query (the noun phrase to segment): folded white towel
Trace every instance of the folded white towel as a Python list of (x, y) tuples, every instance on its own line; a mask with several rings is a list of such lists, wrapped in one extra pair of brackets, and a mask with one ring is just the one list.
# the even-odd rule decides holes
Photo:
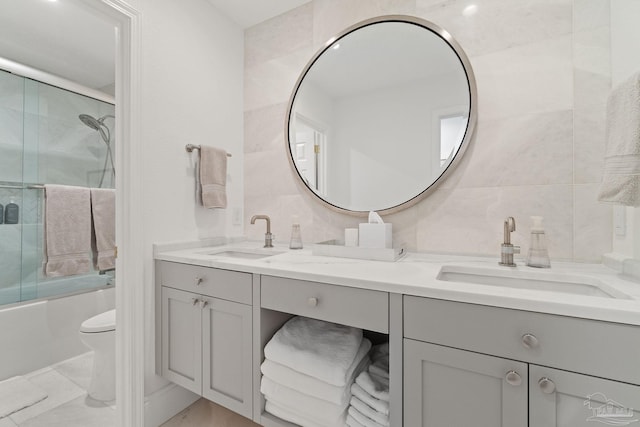
[(386, 379), (388, 383), (389, 376), (388, 367), (380, 367), (379, 361), (372, 364), (368, 367), (368, 371), (373, 375), (377, 376), (377, 377)]
[(344, 421), (344, 415), (350, 401), (348, 401), (341, 405), (334, 404), (305, 394), (277, 383), (263, 375), (260, 390), (267, 400), (283, 408), (304, 416), (307, 419), (319, 424), (331, 426), (335, 424), (336, 420), (340, 420)]
[[(265, 411), (283, 420), (291, 422), (298, 425), (302, 427), (330, 427), (323, 424), (320, 424), (308, 419), (302, 415), (294, 412), (288, 408), (284, 408), (276, 404), (271, 401), (267, 400), (265, 404)], [(340, 427), (344, 424), (336, 424), (336, 426)]]
[(356, 382), (362, 389), (373, 397), (389, 402), (389, 385), (381, 382), (380, 377), (376, 377), (372, 376), (369, 372), (365, 371), (356, 377)]
[(372, 348), (370, 357), (373, 362), (381, 360), (386, 359), (388, 367), (389, 349), (389, 342), (384, 342), (386, 343), (376, 345)]
[(389, 425), (389, 418), (388, 414), (383, 414), (375, 410), (366, 404), (357, 397), (353, 396), (350, 401), (351, 406), (355, 408), (359, 412), (363, 415), (383, 426), (388, 427)]
[[(298, 372), (285, 366), (267, 359), (261, 364), (261, 370), (263, 374), (278, 383), (311, 396), (336, 404), (341, 405), (348, 403), (351, 395), (350, 387), (332, 385), (313, 377)], [(347, 373), (347, 384), (352, 384), (356, 376), (368, 366), (369, 361), (367, 354), (371, 346), (371, 342), (367, 339), (363, 337), (360, 347), (352, 364)]]
[(640, 73), (636, 73), (612, 91), (607, 102), (605, 163), (602, 182), (597, 200), (631, 206), (640, 206)]
[(347, 415), (346, 421), (346, 425), (349, 427), (364, 427), (364, 426), (355, 420), (351, 415)]
[(226, 186), (227, 172), (227, 151), (218, 148), (201, 145), (199, 152), (199, 159), (197, 175), (199, 182), (196, 186), (200, 194), (200, 201), (205, 208), (227, 208)]
[(355, 382), (351, 387), (352, 395), (357, 397), (363, 402), (377, 411), (385, 415), (389, 415), (389, 402), (375, 398), (369, 394), (357, 384)]
[(360, 329), (303, 317), (293, 317), (282, 328), (277, 331), (265, 347), (264, 352), (266, 358), (299, 372), (337, 386), (345, 386), (347, 381), (347, 373), (354, 360), (362, 341), (362, 330)]
[(52, 277), (73, 275), (91, 272), (91, 216), (90, 193), (89, 188), (57, 185), (45, 185), (45, 251), (46, 257), (45, 274)]
[(94, 252), (94, 267), (99, 270), (115, 269), (115, 190), (111, 189), (91, 188), (91, 204), (94, 234), (93, 232), (92, 244)]
[(351, 405), (348, 410), (348, 414), (356, 421), (361, 425), (365, 427), (386, 427), (382, 425), (367, 417), (362, 414)]

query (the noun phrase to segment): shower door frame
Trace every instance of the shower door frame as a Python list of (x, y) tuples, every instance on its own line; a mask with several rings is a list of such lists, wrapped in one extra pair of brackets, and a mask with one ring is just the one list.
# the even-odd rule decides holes
[(116, 320), (118, 327), (116, 331), (116, 399), (117, 425), (124, 427), (144, 427), (144, 357), (145, 351), (144, 314), (146, 310), (144, 297), (145, 291), (144, 270), (143, 223), (142, 218), (143, 202), (142, 182), (140, 170), (143, 164), (142, 149), (139, 143), (140, 103), (140, 13), (123, 0), (71, 0), (79, 7), (88, 7), (96, 12), (111, 17), (116, 23), (116, 81), (116, 136), (115, 140), (116, 164), (116, 228), (118, 284), (116, 288)]

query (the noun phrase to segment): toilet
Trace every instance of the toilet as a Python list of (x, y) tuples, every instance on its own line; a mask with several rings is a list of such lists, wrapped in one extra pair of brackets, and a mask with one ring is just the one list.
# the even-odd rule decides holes
[(114, 401), (115, 395), (115, 308), (92, 317), (84, 321), (80, 328), (80, 337), (82, 342), (94, 351), (94, 360), (91, 380), (88, 392), (89, 396), (94, 399), (100, 401)]

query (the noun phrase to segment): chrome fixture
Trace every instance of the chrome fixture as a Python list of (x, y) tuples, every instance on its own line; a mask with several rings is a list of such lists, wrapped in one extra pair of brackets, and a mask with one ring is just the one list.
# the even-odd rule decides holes
[(251, 224), (255, 224), (256, 219), (264, 219), (266, 222), (266, 227), (267, 227), (265, 235), (265, 242), (264, 247), (267, 248), (272, 248), (273, 246), (272, 242), (274, 237), (271, 232), (270, 221), (270, 220), (269, 216), (265, 215), (254, 215), (251, 219)]
[(107, 167), (107, 161), (110, 160), (113, 177), (115, 177), (115, 170), (111, 145), (111, 133), (108, 127), (104, 123), (105, 119), (110, 118), (116, 118), (112, 115), (105, 115), (98, 119), (88, 114), (80, 114), (78, 117), (85, 125), (98, 132), (105, 143), (107, 147), (107, 153), (105, 157), (105, 161), (103, 167), (102, 175), (100, 180), (99, 187), (102, 187)]
[[(186, 143), (185, 150), (190, 153), (194, 150), (199, 150), (201, 149), (201, 145), (187, 144)], [(231, 157), (233, 156), (229, 153), (227, 153), (227, 157)]]
[(504, 222), (504, 241), (501, 245), (501, 260), (498, 264), (505, 266), (514, 267), (517, 265), (514, 263), (513, 254), (520, 254), (520, 247), (511, 244), (511, 232), (515, 231), (516, 229), (515, 219), (512, 217), (507, 217)]

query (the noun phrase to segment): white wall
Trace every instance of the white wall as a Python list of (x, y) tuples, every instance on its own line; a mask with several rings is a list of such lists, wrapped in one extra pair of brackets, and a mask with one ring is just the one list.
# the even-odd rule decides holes
[[(141, 12), (141, 133), (139, 141), (148, 160), (139, 167), (143, 178), (144, 206), (144, 236), (145, 258), (139, 261), (144, 263), (144, 284), (130, 284), (135, 286), (144, 285), (146, 296), (146, 331), (154, 331), (154, 300), (152, 244), (159, 242), (184, 241), (216, 236), (238, 236), (243, 234), (242, 225), (232, 225), (232, 212), (234, 207), (241, 208), (243, 203), (242, 102), (243, 34), (240, 28), (224, 17), (205, 0), (132, 0), (130, 5)], [(185, 143), (206, 144), (224, 148), (234, 156), (229, 160), (227, 190), (229, 206), (226, 210), (207, 210), (194, 204), (194, 155), (185, 152)], [(167, 382), (154, 375), (154, 335), (150, 332), (146, 338), (146, 376), (145, 393), (149, 395)]]
[[(640, 17), (640, 3), (636, 0), (616, 0), (611, 2), (611, 46), (612, 80), (613, 85), (619, 84), (634, 73), (640, 72), (640, 28), (637, 24), (638, 17)], [(626, 231), (625, 236), (613, 235), (613, 251), (621, 255), (640, 259), (640, 208), (631, 208), (615, 207), (618, 212), (622, 211), (626, 221)]]

